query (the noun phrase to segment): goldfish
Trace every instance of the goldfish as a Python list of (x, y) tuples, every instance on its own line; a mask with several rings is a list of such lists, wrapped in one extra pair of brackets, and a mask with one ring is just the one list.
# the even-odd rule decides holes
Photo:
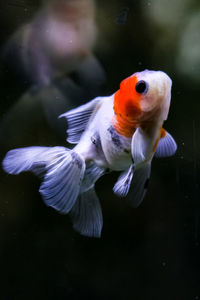
[(39, 190), (46, 205), (52, 207), (63, 214), (69, 213), (75, 230), (83, 235), (93, 237), (100, 237), (103, 224), (103, 220), (101, 206), (95, 190), (95, 182), (102, 176), (108, 172), (117, 171), (121, 172), (118, 179), (113, 188), (115, 194), (126, 199), (133, 207), (137, 207), (142, 201), (146, 193), (150, 177), (153, 156), (162, 157), (172, 156), (177, 150), (176, 142), (171, 135), (163, 127), (163, 123), (167, 119), (170, 105), (172, 81), (168, 75), (161, 71), (143, 70), (145, 71), (135, 73), (122, 81), (119, 90), (110, 96), (98, 97), (85, 104), (71, 110), (59, 116), (67, 119), (67, 141), (75, 146), (71, 149), (59, 146), (53, 147), (43, 147), (35, 146), (10, 150), (6, 155), (2, 163), (4, 170), (10, 174), (18, 174), (24, 171), (31, 171), (43, 179)]

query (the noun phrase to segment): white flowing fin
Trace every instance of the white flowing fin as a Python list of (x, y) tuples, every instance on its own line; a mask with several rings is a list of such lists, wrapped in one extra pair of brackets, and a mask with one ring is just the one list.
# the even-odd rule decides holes
[(67, 133), (67, 141), (72, 144), (77, 144), (79, 141), (82, 134), (83, 133), (94, 110), (100, 107), (102, 97), (98, 97), (85, 104), (60, 115), (59, 118), (64, 117), (67, 119), (68, 126)]
[(173, 137), (167, 131), (166, 134), (164, 137), (160, 138), (158, 145), (155, 152), (155, 156), (158, 157), (168, 157), (174, 155), (177, 149), (177, 145)]
[(52, 207), (64, 214), (68, 213), (71, 209), (75, 202), (79, 194), (81, 183), (83, 179), (85, 170), (85, 163), (83, 159), (80, 155), (73, 151), (68, 151), (62, 156), (57, 160), (53, 162), (44, 178), (39, 190), (42, 195), (44, 200), (47, 205)]
[(82, 157), (74, 151), (70, 151), (63, 147), (27, 147), (29, 148), (15, 149), (8, 152), (3, 162), (3, 167), (5, 171), (11, 174), (18, 174), (24, 171), (31, 171), (37, 174), (44, 175), (44, 179), (40, 187), (40, 192), (46, 205), (54, 208), (62, 213), (68, 213), (74, 204), (78, 196), (85, 169), (85, 163)]
[(81, 187), (80, 193), (83, 193), (90, 189), (94, 187), (95, 182), (102, 176), (106, 173), (105, 169), (103, 168), (98, 167), (95, 163), (91, 162), (90, 162), (85, 171), (84, 177), (82, 182)]
[(114, 193), (119, 196), (122, 197), (128, 196), (127, 195), (129, 191), (132, 180), (134, 173), (134, 164), (132, 164), (128, 170), (128, 171), (123, 172), (119, 177), (113, 188)]
[(142, 165), (137, 169), (135, 169), (134, 175), (131, 184), (128, 195), (127, 196), (127, 200), (130, 205), (134, 207), (138, 207), (141, 203), (143, 200), (147, 190), (149, 182), (151, 169), (151, 163), (149, 162)]
[(138, 127), (134, 133), (132, 138), (131, 145), (131, 149), (133, 161), (136, 165), (137, 164), (144, 162), (146, 158), (145, 155), (146, 150), (148, 141), (145, 140), (144, 135), (141, 129)]
[(22, 172), (30, 171), (39, 176), (44, 175), (44, 174), (47, 170), (46, 168), (50, 161), (54, 160), (57, 156), (62, 153), (68, 151), (68, 149), (63, 147), (46, 147), (32, 146), (34, 147), (29, 147), (10, 150), (6, 155), (2, 163), (2, 166), (5, 171), (10, 174), (18, 174)]
[(81, 194), (80, 195), (74, 205), (70, 213), (73, 225), (73, 228), (81, 234), (86, 236), (93, 237), (100, 237), (101, 235), (102, 228), (103, 224), (103, 219), (102, 215), (101, 206), (98, 198), (94, 189), (93, 188)]

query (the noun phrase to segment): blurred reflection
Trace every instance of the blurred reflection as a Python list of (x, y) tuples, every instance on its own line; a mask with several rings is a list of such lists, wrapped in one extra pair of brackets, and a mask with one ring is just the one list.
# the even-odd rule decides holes
[[(14, 58), (16, 59), (16, 52), (21, 65), (31, 81), (40, 85), (45, 85), (50, 84), (53, 78), (66, 74), (79, 68), (80, 64), (91, 55), (92, 49), (94, 45), (97, 30), (94, 19), (94, 5), (93, 0), (54, 0), (48, 2), (40, 9), (31, 22), (26, 24), (17, 30), (11, 38), (6, 47), (5, 54), (8, 58), (12, 58), (11, 54), (15, 54)], [(12, 63), (16, 64), (16, 60)]]
[[(97, 193), (100, 199), (104, 216), (104, 227), (102, 239), (98, 241), (90, 240), (81, 237), (73, 231), (68, 217), (59, 214), (44, 205), (38, 192), (40, 182), (32, 175), (27, 173), (19, 176), (7, 176), (1, 169), (0, 180), (0, 227), (1, 299), (83, 299), (160, 299), (164, 300), (175, 299), (199, 299), (200, 295), (199, 279), (200, 275), (200, 143), (199, 136), (200, 124), (199, 119), (200, 103), (199, 98), (200, 90), (198, 70), (199, 66), (198, 50), (199, 40), (199, 19), (200, 4), (199, 0), (179, 0), (175, 1), (155, 0), (121, 0), (115, 1), (97, 0), (96, 15), (98, 23), (98, 37), (95, 42), (95, 50), (100, 58), (108, 77), (106, 83), (110, 94), (117, 88), (120, 81), (136, 70), (148, 69), (163, 70), (169, 74), (173, 80), (171, 112), (165, 127), (177, 138), (178, 152), (173, 159), (154, 161), (149, 193), (143, 204), (137, 209), (131, 209), (122, 201), (113, 195), (111, 188), (117, 178), (112, 175), (108, 175), (97, 183)], [(5, 118), (0, 125), (1, 160), (6, 152), (14, 147), (34, 145), (52, 146), (57, 144), (66, 146), (65, 140), (66, 134), (59, 138), (59, 126), (65, 131), (65, 126), (58, 124), (57, 115), (68, 109), (68, 105), (79, 106), (78, 102), (87, 101), (96, 95), (105, 95), (105, 92), (97, 92), (99, 62), (92, 54), (77, 64), (71, 74), (60, 72), (61, 76), (50, 77), (51, 84), (42, 86), (33, 75), (29, 64), (27, 76), (41, 88), (28, 90), (22, 95), (26, 87), (21, 78), (24, 57), (13, 41), (6, 56), (15, 71), (18, 65), (18, 78), (0, 62), (1, 114)], [(37, 17), (56, 1), (43, 0), (43, 8), (38, 9), (42, 0), (9, 0), (0, 2), (1, 41), (5, 42), (10, 34), (24, 23), (32, 24)], [(29, 52), (33, 53), (33, 46), (29, 43)], [(10, 113), (5, 114), (12, 105)], [(88, 60), (92, 66), (88, 69)], [(52, 127), (58, 129), (55, 133)]]
[(144, 8), (144, 12), (149, 24), (149, 33), (154, 43), (154, 56), (160, 58), (160, 62), (167, 63), (173, 70), (177, 70), (181, 74), (189, 76), (191, 80), (199, 81), (200, 71), (200, 37), (199, 33), (200, 21), (200, 10), (198, 1), (183, 0), (173, 1), (167, 1), (153, 0), (149, 1), (143, 0)]
[(34, 140), (36, 144), (43, 143), (41, 144), (65, 143), (66, 135), (66, 121), (57, 118), (60, 114), (68, 110), (73, 106), (77, 105), (87, 100), (88, 95), (87, 92), (76, 84), (69, 78), (62, 78), (64, 79), (57, 84), (41, 87), (39, 91), (34, 92), (29, 90), (23, 94), (21, 98), (17, 101), (3, 117), (0, 124), (0, 139), (3, 141), (1, 150), (6, 151), (12, 147), (16, 147), (20, 145), (28, 145), (33, 143)]
[[(143, 3), (148, 5), (144, 5), (144, 6), (146, 13), (148, 13), (149, 17), (153, 20), (158, 24), (162, 25), (163, 27), (166, 26), (171, 28), (176, 26), (181, 26), (182, 23), (185, 22), (185, 18), (188, 12), (188, 8), (191, 1), (189, 0), (164, 1), (162, 0), (151, 0), (149, 1), (143, 0)], [(178, 29), (177, 27), (175, 28)]]
[(191, 15), (184, 29), (183, 35), (182, 35), (179, 43), (177, 59), (177, 66), (179, 70), (180, 71), (184, 74), (189, 76), (193, 79), (198, 82), (200, 81), (200, 34), (199, 30), (200, 26), (200, 10)]
[[(62, 132), (60, 124), (57, 120), (58, 115), (71, 107), (98, 95), (105, 78), (104, 70), (101, 65), (92, 52), (97, 33), (97, 30), (94, 17), (95, 13), (94, 0), (52, 0), (46, 2), (35, 15), (32, 20), (21, 27), (16, 31), (7, 43), (4, 49), (4, 57), (17, 72), (21, 77), (29, 80), (31, 84), (30, 88), (18, 101), (15, 105), (4, 117), (0, 125), (0, 137), (3, 137), (9, 130), (10, 119), (12, 123), (17, 125), (13, 127), (14, 132), (10, 136), (10, 144), (18, 137), (18, 142), (24, 140), (17, 134), (25, 125), (27, 129), (38, 122), (38, 115), (44, 115), (50, 126), (57, 130), (58, 133)], [(39, 111), (34, 114), (33, 111)]]

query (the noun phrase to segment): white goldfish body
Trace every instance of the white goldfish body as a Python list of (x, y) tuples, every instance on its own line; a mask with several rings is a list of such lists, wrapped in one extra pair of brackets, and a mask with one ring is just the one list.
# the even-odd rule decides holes
[(66, 118), (68, 123), (67, 136), (67, 141), (76, 145), (72, 150), (62, 147), (28, 147), (9, 151), (3, 161), (3, 169), (10, 174), (17, 174), (23, 171), (31, 171), (44, 178), (39, 190), (46, 204), (65, 214), (70, 212), (74, 229), (84, 235), (96, 237), (100, 237), (103, 223), (101, 208), (99, 201), (94, 189), (95, 182), (108, 171), (123, 171), (113, 189), (116, 194), (127, 199), (131, 205), (137, 207), (143, 199), (146, 192), (149, 180), (152, 160), (154, 154), (159, 157), (170, 156), (176, 152), (177, 147), (173, 137), (162, 128), (163, 122), (167, 119), (171, 97), (171, 80), (164, 72), (147, 70), (134, 74), (122, 81), (119, 90), (111, 96), (105, 97), (98, 97), (91, 101), (60, 116)]

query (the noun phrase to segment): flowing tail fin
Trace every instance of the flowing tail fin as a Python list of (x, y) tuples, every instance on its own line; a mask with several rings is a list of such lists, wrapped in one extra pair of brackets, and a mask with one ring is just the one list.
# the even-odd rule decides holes
[(29, 147), (25, 148), (21, 148), (12, 150), (7, 153), (2, 163), (4, 170), (10, 174), (18, 174), (25, 171), (30, 171), (44, 178), (39, 190), (46, 205), (54, 208), (64, 214), (69, 212), (75, 203), (79, 194), (81, 183), (83, 179), (85, 170), (85, 160), (77, 153), (64, 147)]
[(73, 228), (81, 234), (90, 237), (94, 237), (98, 238), (102, 235), (101, 234), (103, 223), (103, 218), (100, 203), (95, 191), (94, 188), (92, 188), (80, 194), (77, 200), (70, 213), (73, 225)]

